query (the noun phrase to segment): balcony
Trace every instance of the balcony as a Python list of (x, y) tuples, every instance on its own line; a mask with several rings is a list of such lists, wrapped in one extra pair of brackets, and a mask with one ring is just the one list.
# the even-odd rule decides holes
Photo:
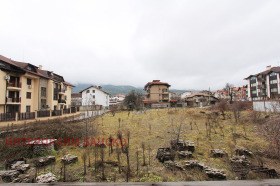
[(58, 103), (66, 104), (66, 100), (60, 99), (59, 98)]
[(6, 97), (6, 100), (7, 104), (20, 104), (21, 102), (21, 98), (20, 97), (18, 98), (10, 98)]
[(258, 89), (266, 89), (266, 86), (264, 85), (258, 85)]
[(65, 93), (65, 89), (58, 89), (58, 93), (60, 94), (64, 94)]
[(258, 79), (257, 77), (258, 81), (264, 82), (265, 80), (265, 78), (263, 77), (258, 77)]
[(162, 100), (169, 100), (169, 97), (163, 97)]
[(20, 82), (8, 82), (7, 84), (7, 88), (10, 89), (15, 89), (16, 90), (21, 89), (21, 85), (22, 86)]
[(265, 97), (266, 96), (266, 92), (260, 92), (259, 95), (261, 97)]

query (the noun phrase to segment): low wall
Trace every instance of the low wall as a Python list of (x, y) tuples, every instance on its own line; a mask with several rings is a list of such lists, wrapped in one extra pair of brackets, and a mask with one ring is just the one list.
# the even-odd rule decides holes
[(275, 112), (280, 113), (280, 102), (278, 101), (253, 101), (253, 109), (254, 111), (271, 112)]

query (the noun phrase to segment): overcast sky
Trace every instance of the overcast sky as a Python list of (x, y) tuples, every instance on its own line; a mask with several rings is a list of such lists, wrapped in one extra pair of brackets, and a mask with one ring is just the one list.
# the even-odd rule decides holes
[(45, 1), (33, 0), (0, 0), (0, 54), (12, 59), (31, 63), (64, 76), (65, 80), (72, 83), (90, 83), (97, 84), (130, 85), (142, 87), (149, 81), (157, 79), (171, 84), (171, 88), (180, 89), (220, 89), (228, 82), (238, 86), (246, 84), (245, 77), (265, 70), (267, 65), (278, 66), (280, 62), (280, 1), (258, 0), (194, 0), (190, 1), (162, 0), (129, 0), (125, 1), (117, 0), (108, 1), (104, 0), (96, 1), (49, 0)]

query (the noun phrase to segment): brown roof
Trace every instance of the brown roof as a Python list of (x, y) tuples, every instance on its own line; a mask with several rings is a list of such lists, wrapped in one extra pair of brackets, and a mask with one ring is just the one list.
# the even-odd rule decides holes
[(272, 67), (268, 70), (266, 70), (257, 74), (253, 75), (251, 75), (244, 79), (248, 79), (253, 76), (264, 75), (266, 75), (272, 72), (274, 72), (279, 73), (280, 71), (280, 67)]
[[(215, 98), (214, 96), (208, 94), (205, 94), (205, 93), (200, 93), (199, 91), (198, 93), (194, 93), (188, 96), (185, 96), (183, 99), (186, 99), (186, 98), (191, 98), (196, 96), (204, 96), (204, 97), (209, 97), (210, 96), (211, 98)], [(217, 99), (217, 98), (216, 99)]]
[(153, 80), (153, 82), (148, 82), (145, 86), (145, 90), (146, 88), (147, 87), (153, 85), (165, 85), (169, 87), (172, 85), (168, 85), (170, 84), (164, 82), (160, 82), (160, 80)]

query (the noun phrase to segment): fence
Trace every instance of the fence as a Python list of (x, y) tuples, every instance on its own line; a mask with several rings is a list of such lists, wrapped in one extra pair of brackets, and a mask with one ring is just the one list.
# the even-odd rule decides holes
[(71, 107), (71, 113), (76, 113), (76, 108), (75, 107)]
[(280, 102), (278, 101), (253, 101), (253, 110), (255, 111), (270, 112), (275, 112), (279, 113), (280, 111)]
[(1, 113), (0, 116), (0, 121), (13, 121), (17, 118), (15, 118), (15, 113)]
[(60, 110), (53, 110), (52, 112), (52, 116), (61, 116), (62, 115), (62, 111)]
[(70, 108), (66, 109), (63, 109), (63, 114), (69, 114), (70, 112)]
[(18, 120), (22, 120), (35, 119), (35, 112), (27, 112), (23, 113), (18, 113)]
[(50, 111), (48, 110), (44, 111), (37, 111), (37, 117), (50, 117)]

